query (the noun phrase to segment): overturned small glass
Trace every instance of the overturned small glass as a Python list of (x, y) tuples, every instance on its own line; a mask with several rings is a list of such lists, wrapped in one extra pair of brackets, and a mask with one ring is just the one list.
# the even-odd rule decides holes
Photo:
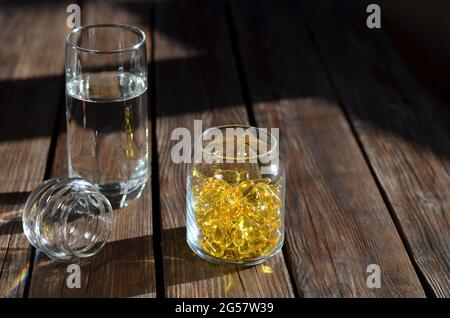
[(52, 259), (58, 261), (70, 261), (77, 258), (83, 258), (93, 256), (106, 244), (112, 230), (113, 222), (113, 210), (109, 201), (92, 183), (80, 178), (69, 178), (67, 179), (52, 179), (44, 181), (30, 194), (25, 205), (23, 216), (23, 227), (26, 237), (34, 247), (41, 250)]

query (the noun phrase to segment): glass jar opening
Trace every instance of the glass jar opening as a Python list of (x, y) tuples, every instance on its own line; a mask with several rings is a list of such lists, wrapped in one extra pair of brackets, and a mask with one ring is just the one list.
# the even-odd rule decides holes
[(63, 231), (64, 239), (67, 250), (77, 257), (87, 257), (95, 254), (104, 246), (112, 230), (112, 209), (108, 200), (102, 195), (97, 192), (91, 192), (89, 191), (82, 194), (67, 206), (67, 212), (65, 215), (63, 223), (64, 225)]
[(209, 128), (203, 132), (198, 142), (201, 146), (202, 156), (210, 162), (214, 161), (239, 162), (249, 162), (256, 161), (278, 155), (278, 144), (277, 139), (268, 129), (255, 127), (247, 125), (238, 125), (225, 125)]

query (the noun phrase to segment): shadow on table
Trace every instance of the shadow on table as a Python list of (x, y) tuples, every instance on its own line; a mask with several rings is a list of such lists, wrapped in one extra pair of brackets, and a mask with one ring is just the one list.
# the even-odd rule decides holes
[(3, 207), (0, 211), (0, 237), (3, 235), (18, 234), (23, 232), (22, 225), (22, 219), (23, 207), (30, 193), (31, 192), (13, 192), (9, 193), (0, 193), (0, 207)]
[[(81, 268), (81, 288), (68, 288), (66, 282), (68, 277), (67, 266), (71, 263), (62, 263), (54, 262), (38, 250), (35, 257), (29, 296), (34, 297), (156, 297), (156, 280), (164, 280), (166, 291), (173, 286), (191, 282), (207, 280), (213, 278), (221, 278), (221, 283), (217, 283), (217, 288), (226, 288), (223, 293), (233, 293), (233, 288), (241, 287), (238, 277), (231, 275), (247, 269), (233, 266), (222, 266), (209, 264), (192, 252), (186, 241), (186, 227), (162, 231), (163, 268), (164, 277), (156, 277), (153, 236), (146, 236), (110, 242), (96, 255), (91, 258), (74, 261)], [(3, 209), (0, 213), (0, 235), (23, 234), (22, 223), (23, 207), (30, 192), (18, 192), (0, 194), (0, 205)]]
[[(39, 250), (36, 256), (30, 290), (30, 297), (125, 297), (156, 297), (155, 276), (155, 268), (153, 252), (153, 240), (150, 235), (141, 237), (107, 243), (99, 253), (90, 258), (78, 260), (70, 263), (60, 263), (52, 261)], [(68, 288), (67, 281), (74, 282), (67, 272), (67, 268), (71, 263), (78, 264), (80, 268), (81, 288)]]
[[(313, 21), (303, 21), (302, 7), (295, 1), (257, 1), (258, 5), (248, 10), (249, 6), (240, 1), (231, 1), (233, 12), (228, 13), (223, 1), (186, 0), (158, 1), (112, 1), (113, 9), (125, 11), (135, 17), (136, 21), (141, 24), (153, 19), (154, 34), (149, 39), (154, 38), (157, 33), (165, 42), (170, 41), (189, 53), (189, 57), (156, 59), (150, 73), (150, 82), (157, 80), (155, 93), (159, 105), (156, 115), (160, 117), (199, 112), (209, 109), (232, 107), (243, 103), (241, 95), (245, 94), (245, 87), (240, 94), (231, 94), (228, 87), (242, 84), (236, 73), (244, 73), (244, 79), (253, 81), (248, 93), (251, 104), (267, 103), (313, 97), (331, 98), (324, 87), (330, 85), (310, 79), (319, 69), (311, 69), (305, 61), (311, 54), (317, 56), (320, 52), (313, 44), (315, 37), (310, 31), (305, 44), (298, 40), (304, 38), (305, 23), (322, 27), (322, 34), (334, 34), (337, 30), (328, 30), (326, 22), (327, 16), (326, 10), (311, 10), (319, 12)], [(378, 50), (368, 59), (364, 54), (368, 49), (363, 47), (358, 51), (357, 41), (347, 42), (351, 38), (349, 26), (345, 26), (340, 37), (327, 37), (327, 42), (340, 48), (333, 53), (333, 60), (342, 72), (353, 85), (349, 92), (365, 96), (371, 104), (362, 103), (352, 108), (352, 118), (366, 122), (383, 131), (396, 134), (445, 158), (450, 157), (447, 134), (443, 137), (438, 135), (448, 131), (445, 120), (448, 110), (424, 104), (412, 97), (414, 88), (397, 76), (392, 67), (383, 60), (383, 49)], [(51, 135), (53, 127), (54, 110), (58, 102), (49, 100), (49, 96), (63, 93), (63, 76), (49, 76), (23, 80), (0, 79), (0, 123), (0, 141), (20, 140)], [(362, 69), (370, 70), (375, 82), (394, 88), (389, 94), (378, 93), (361, 75)], [(373, 36), (375, 45), (379, 35), (365, 28), (352, 31), (359, 37)], [(22, 5), (36, 5), (31, 1), (22, 0), (11, 4), (20, 10)], [(98, 12), (98, 21), (108, 21), (107, 13)], [(245, 18), (245, 24), (239, 23), (235, 13)], [(352, 28), (358, 26), (349, 16), (348, 22)], [(329, 65), (321, 65), (320, 71), (328, 71)], [(339, 106), (341, 102), (334, 97), (333, 104)], [(347, 9), (343, 8), (339, 14), (345, 15)], [(308, 6), (314, 8), (315, 4), (308, 2)], [(156, 42), (155, 51), (161, 50)], [(356, 66), (354, 61), (361, 63), (361, 67)], [(241, 58), (244, 66), (238, 64)], [(374, 45), (373, 50), (380, 49)]]
[[(68, 277), (67, 266), (71, 263), (58, 263), (51, 260), (41, 252), (37, 251), (30, 290), (30, 297), (156, 297), (156, 280), (164, 278), (155, 276), (155, 261), (153, 251), (153, 236), (145, 236), (137, 238), (117, 241), (108, 243), (98, 254), (91, 258), (74, 261), (80, 266), (81, 274), (81, 288), (67, 288), (67, 281)], [(233, 293), (233, 288), (242, 287), (238, 277), (231, 277), (238, 271), (250, 269), (231, 266), (220, 266), (207, 263), (191, 251), (186, 242), (186, 230), (184, 227), (163, 231), (163, 266), (166, 292), (173, 286), (192, 282), (203, 281), (215, 278), (220, 278), (224, 284), (218, 284), (216, 288), (224, 288), (223, 294)]]
[[(162, 247), (163, 255), (164, 273), (166, 292), (177, 284), (179, 290), (183, 290), (182, 283), (199, 282), (215, 278), (221, 278), (220, 282), (206, 282), (210, 285), (214, 285), (217, 290), (223, 288), (223, 291), (218, 291), (219, 294), (228, 295), (234, 294), (234, 288), (242, 288), (241, 283), (238, 276), (231, 275), (248, 269), (252, 267), (241, 267), (210, 264), (195, 254), (189, 247), (186, 240), (186, 228), (182, 227), (163, 231), (162, 236), (163, 245)], [(202, 295), (202, 290), (199, 288), (195, 291), (201, 294), (197, 297), (208, 297), (207, 293), (212, 291), (205, 291), (206, 294)], [(171, 297), (175, 294), (180, 297), (183, 297), (183, 293), (178, 293), (174, 291), (170, 291)], [(193, 294), (188, 291), (188, 294)]]

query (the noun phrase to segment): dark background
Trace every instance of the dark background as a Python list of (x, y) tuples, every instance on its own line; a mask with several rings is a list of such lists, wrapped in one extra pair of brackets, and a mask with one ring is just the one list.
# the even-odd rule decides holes
[(450, 11), (450, 1), (444, 0), (434, 0), (430, 1), (414, 0), (382, 0), (373, 3), (377, 3), (381, 6), (382, 14), (382, 26), (389, 35), (405, 60), (414, 72), (417, 77), (432, 91), (443, 99), (448, 104), (450, 101), (450, 38), (450, 20), (447, 18)]

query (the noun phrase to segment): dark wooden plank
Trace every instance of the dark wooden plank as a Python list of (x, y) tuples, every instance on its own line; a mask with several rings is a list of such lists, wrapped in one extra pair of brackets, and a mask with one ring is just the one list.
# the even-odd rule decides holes
[[(67, 264), (61, 264), (51, 261), (40, 253), (36, 255), (30, 288), (30, 297), (156, 297), (156, 283), (153, 248), (151, 180), (150, 179), (144, 191), (140, 198), (132, 202), (125, 208), (115, 210), (115, 222), (113, 232), (107, 244), (98, 254), (91, 258), (77, 261), (80, 266), (82, 276), (80, 289), (70, 289), (66, 287)], [(146, 34), (150, 36), (150, 6), (143, 2), (134, 1), (131, 5), (123, 1), (106, 2), (94, 1), (82, 3), (82, 20), (84, 24), (105, 23), (123, 23), (137, 26), (145, 30)], [(63, 177), (67, 175), (67, 164), (65, 124), (62, 123), (63, 130), (58, 139), (52, 173), (54, 177)]]
[[(0, 168), (0, 192), (11, 192), (30, 191), (43, 180), (48, 152), (56, 111), (57, 104), (61, 97), (63, 85), (62, 77), (64, 68), (64, 38), (66, 30), (65, 23), (66, 16), (64, 3), (53, 4), (48, 2), (39, 1), (33, 6), (12, 1), (2, 3), (1, 12), (2, 29), (0, 33), (0, 40), (8, 46), (0, 51), (0, 154), (1, 161)], [(48, 16), (55, 16), (52, 20), (47, 19)], [(46, 32), (46, 36), (42, 37), (42, 32)], [(55, 29), (54, 24), (60, 26)]]
[(194, 119), (203, 119), (203, 129), (214, 125), (234, 123), (247, 123), (248, 119), (242, 99), (236, 67), (232, 54), (225, 18), (225, 13), (222, 1), (157, 1), (155, 5), (155, 88), (157, 111), (156, 133), (158, 141), (158, 152), (162, 233), (162, 243), (164, 263), (165, 292), (168, 297), (292, 297), (293, 293), (282, 254), (277, 255), (265, 264), (249, 268), (222, 267), (209, 264), (193, 254), (186, 243), (185, 212), (185, 188), (186, 176), (185, 165), (174, 164), (170, 157), (171, 148), (174, 143), (169, 142), (172, 130), (178, 127), (186, 127), (193, 131)]
[[(65, 22), (66, 16), (64, 2), (53, 3), (42, 1), (36, 1), (36, 6), (30, 6), (21, 2), (5, 1), (1, 3), (0, 16), (1, 25), (0, 40), (5, 45), (0, 51), (0, 190), (0, 254), (0, 297), (22, 297), (29, 273), (31, 249), (22, 231), (21, 219), (23, 206), (30, 191), (43, 180), (57, 106), (63, 91), (64, 50)], [(46, 37), (42, 37), (41, 30), (45, 30)], [(60, 26), (54, 29), (54, 23)], [(52, 15), (52, 20), (47, 19)]]
[(322, 1), (311, 3), (305, 1), (303, 11), (327, 68), (352, 121), (373, 169), (384, 191), (415, 262), (425, 279), (433, 294), (440, 297), (450, 297), (450, 135), (448, 130), (450, 115), (448, 108), (438, 105), (424, 90), (405, 66), (403, 62), (382, 30), (368, 30), (365, 25), (367, 3), (364, 1), (351, 6), (343, 1), (332, 2)]
[[(424, 292), (379, 191), (355, 139), (317, 53), (309, 38), (296, 1), (231, 1), (232, 15), (235, 22), (249, 92), (257, 123), (264, 127), (280, 127), (281, 153), (286, 160), (287, 174), (287, 236), (286, 253), (294, 279), (300, 295), (306, 297), (424, 297)], [(369, 264), (378, 264), (381, 268), (381, 289), (368, 289), (366, 271)]]

